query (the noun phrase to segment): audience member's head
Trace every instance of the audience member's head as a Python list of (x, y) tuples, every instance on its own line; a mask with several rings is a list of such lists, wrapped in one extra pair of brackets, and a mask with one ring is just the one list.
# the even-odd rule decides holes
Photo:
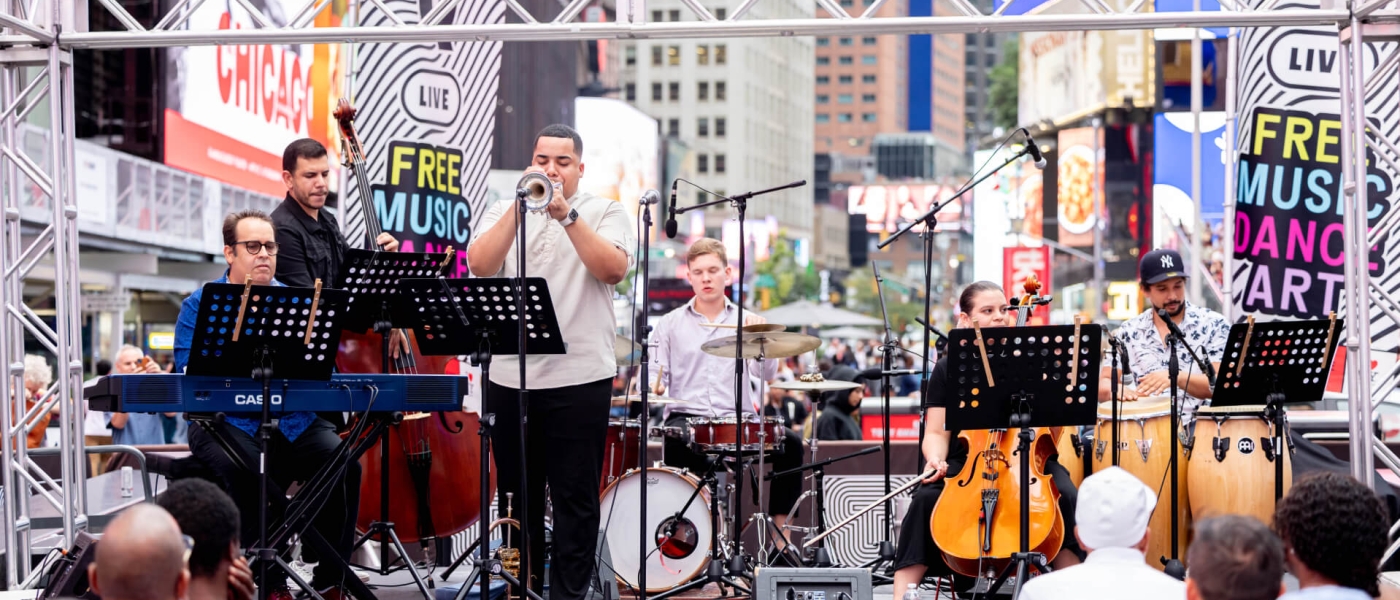
[(1148, 524), (1156, 503), (1156, 494), (1137, 478), (1119, 467), (1109, 467), (1085, 478), (1080, 486), (1075, 513), (1077, 537), (1085, 551), (1113, 548), (1131, 548), (1145, 553), (1150, 533)]
[(53, 369), (42, 355), (28, 354), (24, 358), (24, 382), (27, 390), (31, 396), (38, 396), (53, 383)]
[(1187, 600), (1273, 600), (1284, 592), (1282, 581), (1284, 564), (1282, 544), (1268, 527), (1253, 517), (1240, 515), (1227, 515), (1208, 519), (1197, 523), (1193, 540), (1187, 552), (1187, 561), (1190, 567), (1187, 582)]
[(239, 552), (240, 516), (236, 505), (218, 486), (201, 479), (185, 479), (172, 484), (157, 498), (157, 503), (175, 519), (182, 533), (192, 538), (194, 542), (188, 565), (192, 580), (209, 580), (219, 587), (226, 586), (228, 566)]
[(185, 598), (190, 575), (186, 567), (186, 545), (176, 521), (163, 509), (155, 505), (142, 503), (125, 510), (108, 525), (97, 546), (95, 560), (89, 567), (89, 579), (92, 590), (105, 600), (174, 600)]
[(1363, 484), (1348, 476), (1334, 473), (1317, 473), (1298, 480), (1276, 508), (1274, 526), (1286, 549), (1288, 567), (1304, 588), (1331, 584), (1362, 590), (1374, 597), (1378, 596), (1379, 563), (1387, 546), (1389, 523), (1384, 505), (1379, 497)]
[(95, 372), (97, 376), (105, 376), (110, 374), (113, 369), (113, 363), (105, 358), (97, 361), (95, 368)]

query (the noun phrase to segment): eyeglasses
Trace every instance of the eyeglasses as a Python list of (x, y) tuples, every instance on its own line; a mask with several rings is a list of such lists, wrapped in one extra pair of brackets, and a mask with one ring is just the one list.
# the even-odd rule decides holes
[(265, 247), (269, 256), (276, 256), (278, 251), (278, 244), (275, 242), (249, 241), (243, 241), (241, 242), (235, 242), (235, 246), (239, 244), (243, 245), (249, 254), (255, 255), (259, 254)]

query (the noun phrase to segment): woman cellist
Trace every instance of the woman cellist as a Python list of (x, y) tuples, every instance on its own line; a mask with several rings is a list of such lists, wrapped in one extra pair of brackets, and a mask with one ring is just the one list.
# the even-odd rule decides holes
[[(944, 478), (957, 477), (967, 459), (968, 450), (965, 444), (952, 442), (958, 439), (958, 433), (945, 430), (945, 389), (947, 385), (947, 358), (941, 356), (932, 370), (929, 381), (923, 391), (924, 431), (921, 449), (926, 465), (922, 471), (936, 471), (914, 491), (900, 530), (895, 559), (894, 591), (901, 595), (909, 584), (920, 584), (929, 572), (940, 577), (953, 575), (955, 589), (969, 589), (976, 580), (952, 573), (932, 538), (930, 523), (933, 511), (944, 488)], [(960, 296), (956, 328), (971, 328), (973, 318), (983, 327), (1000, 327), (1013, 325), (1006, 295), (1000, 286), (987, 280), (968, 284)], [(1072, 533), (1076, 490), (1067, 472), (1052, 455), (1045, 465), (1045, 472), (1050, 473), (1060, 494), (1058, 502), (1065, 521), (1065, 530)], [(1062, 548), (1071, 551), (1059, 553), (1053, 564), (1057, 569), (1076, 564), (1083, 558), (1074, 535), (1066, 535)], [(977, 515), (968, 514), (965, 521), (968, 527), (977, 527)], [(1101, 382), (1101, 395), (1107, 397), (1108, 383)]]

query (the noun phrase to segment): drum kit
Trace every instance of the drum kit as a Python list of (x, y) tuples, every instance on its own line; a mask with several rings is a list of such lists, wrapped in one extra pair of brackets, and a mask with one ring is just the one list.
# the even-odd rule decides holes
[[(762, 473), (764, 461), (778, 451), (784, 436), (784, 426), (780, 418), (746, 414), (741, 417), (688, 417), (685, 428), (657, 426), (647, 430), (650, 439), (671, 438), (683, 440), (694, 450), (711, 458), (712, 470), (702, 473), (659, 465), (642, 469), (638, 437), (644, 429), (642, 419), (612, 419), (609, 424), (601, 486), (601, 521), (609, 525), (604, 533), (612, 555), (611, 567), (621, 584), (636, 588), (635, 575), (646, 568), (647, 594), (658, 593), (661, 599), (710, 582), (733, 584), (723, 576), (725, 563), (743, 553), (736, 535), (727, 525), (739, 503), (721, 497), (717, 471), (726, 470), (739, 475), (754, 465)], [(702, 352), (725, 358), (735, 358), (737, 344), (741, 358), (773, 359), (797, 356), (818, 348), (820, 338), (786, 331), (783, 325), (763, 324), (743, 326), (709, 323), (709, 327), (738, 330), (739, 344), (728, 336), (702, 344)], [(859, 388), (858, 382), (822, 381), (820, 374), (808, 374), (795, 381), (773, 383), (774, 388), (813, 393)], [(645, 524), (631, 516), (638, 513), (638, 486), (644, 482), (649, 486)], [(630, 365), (623, 359), (640, 355), (633, 343), (618, 338), (618, 366)], [(683, 400), (661, 396), (649, 396), (647, 402), (654, 405), (679, 404)], [(645, 556), (637, 556), (640, 549), (635, 542), (644, 530), (650, 534)], [(641, 402), (637, 395), (614, 397), (614, 405)], [(773, 524), (767, 514), (755, 513), (751, 519)], [(767, 536), (759, 534), (759, 556), (763, 556)], [(736, 452), (741, 456), (740, 464), (732, 464)]]

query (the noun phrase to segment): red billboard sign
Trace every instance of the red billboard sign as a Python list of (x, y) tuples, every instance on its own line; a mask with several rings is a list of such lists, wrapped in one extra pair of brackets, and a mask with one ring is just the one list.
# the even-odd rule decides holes
[[(1017, 296), (1024, 293), (1024, 283), (1028, 276), (1034, 275), (1041, 284), (1041, 293), (1048, 294), (1052, 288), (1051, 276), (1052, 268), (1050, 249), (1047, 245), (1039, 247), (1004, 247), (1004, 271), (1003, 288), (1009, 296)], [(1027, 321), (1027, 325), (1049, 325), (1049, 306), (1036, 308)]]

